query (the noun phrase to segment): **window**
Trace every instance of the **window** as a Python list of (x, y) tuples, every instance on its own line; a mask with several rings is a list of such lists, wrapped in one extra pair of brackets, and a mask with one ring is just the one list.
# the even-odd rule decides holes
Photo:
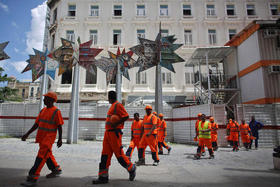
[(52, 24), (56, 24), (55, 23), (57, 19), (57, 9), (58, 8), (54, 9), (53, 13), (53, 17)]
[[(116, 74), (115, 76), (110, 82), (110, 84), (116, 84)], [(121, 80), (122, 80), (122, 79), (121, 78)]]
[(37, 87), (36, 97), (37, 96), (38, 97), (40, 93), (40, 87)]
[(66, 31), (66, 39), (73, 42), (75, 41), (75, 37), (74, 32), (73, 30), (70, 30)]
[(114, 5), (114, 16), (122, 16), (122, 6), (120, 5)]
[(113, 45), (120, 45), (121, 43), (121, 30), (113, 30)]
[(88, 71), (86, 71), (86, 84), (96, 84), (97, 83), (97, 71), (96, 66), (92, 66), (94, 69), (95, 70), (96, 74), (93, 74)]
[(207, 16), (215, 16), (215, 5), (206, 5), (207, 9)]
[(72, 69), (70, 70), (65, 71), (62, 75), (61, 82), (61, 84), (71, 84), (72, 82)]
[(248, 16), (252, 15), (256, 15), (255, 10), (255, 5), (249, 4), (247, 4), (247, 14)]
[(34, 87), (31, 87), (30, 97), (33, 97), (34, 95)]
[(90, 40), (93, 40), (93, 45), (97, 45), (97, 38), (98, 34), (97, 36), (97, 30), (90, 30)]
[(137, 41), (139, 45), (140, 42), (138, 38), (140, 37), (141, 38), (145, 38), (145, 30), (137, 30)]
[(22, 91), (22, 98), (26, 97), (25, 96), (25, 88), (23, 88)]
[(99, 6), (97, 5), (92, 5), (91, 7), (90, 16), (93, 16), (98, 17), (99, 15)]
[(172, 81), (171, 72), (162, 72), (162, 84), (167, 85), (173, 84), (172, 83)]
[(160, 5), (160, 16), (168, 16), (168, 5)]
[(185, 84), (193, 84), (194, 82), (194, 74), (190, 72), (185, 72)]
[(212, 29), (208, 30), (209, 42), (210, 45), (213, 45), (217, 43), (216, 38), (216, 30), (210, 30)]
[(137, 5), (137, 16), (145, 16), (145, 5)]
[(191, 16), (192, 15), (191, 10), (191, 5), (183, 5), (183, 16)]
[(54, 48), (55, 38), (55, 34), (54, 34), (52, 35), (51, 36), (51, 50), (55, 49)]
[(168, 36), (168, 30), (161, 30), (161, 36), (164, 37)]
[[(270, 7), (271, 15), (280, 15), (280, 5), (274, 4), (270, 4)], [(279, 9), (278, 7), (279, 5)]]
[(228, 16), (232, 16), (235, 15), (235, 6), (233, 5), (226, 5), (226, 11)]
[(234, 29), (229, 29), (229, 40), (230, 40), (235, 36), (236, 32), (236, 30)]
[(190, 30), (185, 30), (184, 33), (184, 44), (189, 46), (192, 45), (192, 31)]
[(136, 77), (136, 84), (147, 84), (147, 79), (146, 72), (139, 72), (141, 73), (137, 72)]
[(68, 5), (68, 16), (75, 17), (76, 11), (76, 5)]

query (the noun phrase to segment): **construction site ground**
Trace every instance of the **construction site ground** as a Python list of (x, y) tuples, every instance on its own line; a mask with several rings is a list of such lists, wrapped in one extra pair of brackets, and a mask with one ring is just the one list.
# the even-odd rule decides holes
[[(167, 154), (167, 150), (164, 150), (164, 155), (160, 155), (160, 162), (159, 166), (152, 166), (153, 160), (152, 160), (149, 147), (146, 151), (146, 165), (137, 167), (137, 174), (134, 181), (129, 181), (127, 171), (119, 164), (113, 155), (111, 165), (109, 172), (110, 183), (101, 186), (137, 186), (141, 187), (158, 186), (176, 186), (193, 187), (202, 186), (247, 186), (261, 187), (270, 186), (280, 186), (280, 171), (273, 168), (272, 148), (264, 148), (254, 149), (247, 151), (241, 148), (239, 152), (232, 152), (231, 148), (220, 148), (215, 154), (215, 159), (208, 159), (208, 153), (199, 160), (194, 160), (193, 157), (197, 147), (192, 145), (174, 144), (169, 143), (172, 148), (170, 155)], [(54, 144), (53, 152), (63, 171), (62, 176), (52, 179), (48, 179), (44, 176), (50, 172), (46, 165), (42, 171), (36, 186), (45, 187), (76, 187), (93, 186), (91, 181), (97, 177), (102, 147), (102, 141), (79, 141), (78, 144), (64, 144), (58, 149)], [(34, 144), (34, 139), (28, 139), (25, 143), (16, 138), (0, 138), (0, 187), (13, 187), (19, 186), (25, 179), (34, 162), (38, 149), (38, 144)], [(138, 161), (137, 150), (134, 150), (132, 161)], [(126, 151), (129, 142), (124, 142), (124, 151)]]

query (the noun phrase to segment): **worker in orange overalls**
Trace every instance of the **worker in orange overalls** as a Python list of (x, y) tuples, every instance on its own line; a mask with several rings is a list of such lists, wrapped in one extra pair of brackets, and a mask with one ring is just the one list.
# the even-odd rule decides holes
[[(195, 139), (199, 139), (199, 132), (198, 127), (199, 123), (201, 120), (202, 113), (199, 113), (197, 117), (198, 117), (197, 122), (196, 120), (195, 127), (196, 135)], [(205, 154), (205, 145), (202, 145), (202, 149), (201, 147), (202, 151), (201, 149), (202, 155), (203, 157)]]
[[(101, 162), (99, 164), (99, 168), (98, 179), (92, 181), (93, 184), (101, 184), (108, 183), (109, 179), (108, 170), (109, 172), (109, 167), (111, 163), (111, 158), (114, 153), (120, 165), (124, 167), (129, 173), (129, 180), (131, 181), (135, 179), (136, 173), (136, 165), (132, 164), (128, 157), (124, 153), (122, 147), (122, 130), (124, 126), (124, 122), (129, 118), (129, 116), (123, 105), (116, 100), (117, 96), (115, 91), (109, 91), (108, 96), (109, 103), (112, 104), (107, 113), (104, 137), (103, 142), (103, 146), (101, 158)], [(111, 122), (111, 116), (118, 115), (120, 119), (116, 122)]]
[(60, 175), (62, 171), (55, 159), (52, 152), (52, 145), (54, 144), (58, 130), (59, 135), (57, 145), (58, 148), (62, 146), (62, 126), (64, 123), (60, 110), (52, 104), (57, 101), (57, 97), (56, 93), (52, 92), (48, 92), (48, 93), (44, 95), (44, 103), (46, 106), (40, 112), (36, 119), (35, 123), (32, 127), (27, 133), (22, 136), (22, 141), (25, 141), (32, 132), (38, 129), (36, 137), (36, 143), (39, 143), (39, 150), (35, 162), (33, 166), (30, 170), (25, 183), (21, 183), (21, 185), (26, 186), (35, 186), (38, 179), (40, 175), (41, 170), (46, 162), (48, 168), (52, 172), (45, 177), (52, 178)]
[(199, 145), (197, 150), (197, 154), (195, 156), (196, 159), (200, 159), (201, 155), (202, 146), (205, 145), (207, 146), (209, 153), (210, 157), (209, 157), (210, 159), (214, 158), (214, 153), (212, 148), (211, 137), (211, 125), (209, 121), (206, 121), (206, 117), (205, 114), (202, 114), (201, 116), (201, 120), (198, 125), (199, 135)]
[(168, 154), (170, 154), (171, 149), (172, 148), (168, 146), (165, 141), (165, 137), (167, 136), (166, 126), (167, 128), (166, 122), (163, 118), (164, 116), (161, 112), (159, 115), (160, 121), (160, 125), (158, 127), (158, 141), (159, 153), (157, 153), (163, 155), (163, 149), (162, 147), (166, 148), (168, 150)]
[(235, 120), (234, 122), (231, 118), (229, 121), (229, 123), (227, 127), (227, 133), (230, 137), (230, 141), (231, 139), (233, 143), (233, 151), (237, 151), (239, 150), (238, 146), (239, 142), (239, 125)]
[(142, 130), (143, 124), (141, 119), (140, 121), (139, 114), (140, 113), (134, 113), (134, 121), (132, 122), (131, 129), (131, 141), (128, 149), (127, 150), (126, 155), (129, 159), (130, 161), (132, 156), (134, 148), (137, 147), (138, 152), (139, 150), (139, 143), (141, 139), (143, 132), (143, 128)]
[(210, 117), (211, 131), (211, 137), (212, 147), (214, 151), (217, 151), (218, 150), (218, 146), (217, 141), (218, 136), (217, 132), (218, 128), (218, 124), (215, 122), (214, 121), (214, 117)]
[(245, 120), (242, 120), (242, 122), (240, 126), (240, 133), (243, 144), (247, 151), (249, 150), (249, 146), (251, 141), (249, 133), (250, 134), (251, 134), (251, 130), (248, 124), (245, 123)]
[(155, 166), (159, 165), (159, 161), (157, 145), (157, 123), (158, 121), (156, 116), (152, 114), (152, 106), (150, 105), (145, 106), (146, 114), (143, 119), (144, 133), (140, 141), (138, 156), (139, 160), (135, 163), (138, 165), (145, 165), (145, 150), (147, 146), (148, 144), (150, 148), (152, 153), (152, 158), (154, 161), (153, 165)]

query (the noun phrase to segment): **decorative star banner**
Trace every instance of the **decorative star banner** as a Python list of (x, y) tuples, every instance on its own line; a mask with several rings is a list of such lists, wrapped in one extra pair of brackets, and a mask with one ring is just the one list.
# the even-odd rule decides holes
[(104, 49), (90, 48), (90, 45), (91, 47), (93, 41), (91, 40), (89, 41), (79, 45), (79, 61), (78, 63), (92, 74), (95, 75), (96, 73), (96, 67), (95, 65), (96, 61), (95, 57)]
[(69, 70), (73, 69), (71, 68), (76, 64), (73, 64), (74, 58), (74, 50), (73, 45), (74, 43), (68, 40), (61, 38), (62, 46), (50, 53), (48, 56), (49, 57), (55, 60), (59, 63), (59, 70), (58, 75), (60, 75), (64, 73), (65, 71)]
[(44, 53), (40, 51), (33, 48), (35, 55), (29, 55), (29, 59), (25, 62), (28, 62), (28, 64), (22, 72), (23, 73), (30, 70), (32, 71), (32, 82), (33, 82), (38, 79), (38, 78), (44, 74), (44, 66), (46, 62), (47, 58), (47, 51)]
[(139, 38), (140, 44), (129, 49), (132, 51), (137, 55), (139, 56), (137, 60), (137, 64), (139, 64), (140, 68), (139, 67), (139, 72), (141, 72), (159, 64), (169, 70), (175, 73), (174, 66), (171, 64), (179, 62), (184, 62), (184, 59), (183, 59), (178, 55), (175, 52), (178, 48), (182, 46), (182, 44), (172, 44), (177, 40), (175, 39), (173, 34), (172, 36), (161, 37), (161, 31), (157, 36), (155, 41), (147, 40), (149, 39)]
[(117, 70), (117, 63), (121, 64), (120, 65), (120, 72), (123, 76), (129, 80), (130, 80), (129, 74), (128, 73), (128, 69), (138, 66), (137, 62), (133, 59), (132, 58), (133, 53), (134, 52), (130, 51), (126, 53), (124, 48), (121, 54), (119, 47), (117, 53), (118, 54), (111, 53), (113, 52), (108, 51), (110, 58), (102, 57), (96, 62), (96, 66), (106, 73), (106, 76), (107, 84), (116, 76)]
[(9, 42), (3, 42), (5, 43), (0, 43), (0, 61), (3, 60), (11, 58), (4, 52), (4, 48), (8, 45)]

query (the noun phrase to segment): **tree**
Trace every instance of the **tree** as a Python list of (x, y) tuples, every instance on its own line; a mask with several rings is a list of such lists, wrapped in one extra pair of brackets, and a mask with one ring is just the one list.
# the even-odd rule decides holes
[[(8, 101), (18, 101), (17, 95), (18, 89), (13, 89), (6, 86), (2, 87), (0, 87), (0, 102), (4, 102), (5, 100)], [(7, 74), (4, 74), (2, 77), (2, 72), (3, 74), (4, 70), (1, 66), (0, 69), (0, 83), (4, 83), (8, 81), (11, 81), (12, 79), (8, 77), (7, 78)]]

